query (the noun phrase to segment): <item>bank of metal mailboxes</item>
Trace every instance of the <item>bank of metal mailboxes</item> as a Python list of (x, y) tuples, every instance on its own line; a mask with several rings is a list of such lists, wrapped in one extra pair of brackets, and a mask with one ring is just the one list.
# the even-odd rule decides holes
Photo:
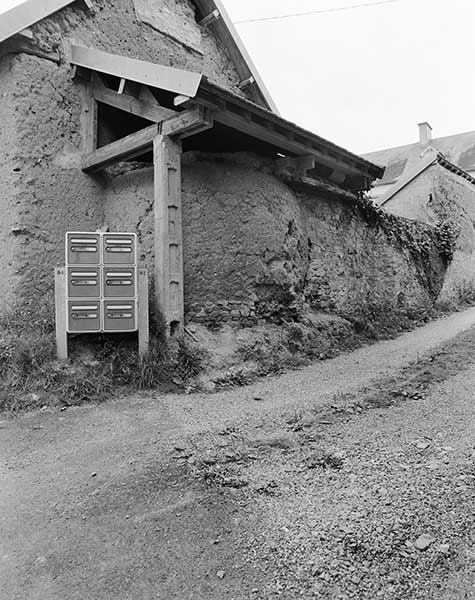
[(137, 330), (137, 242), (136, 235), (131, 233), (113, 233), (67, 232), (66, 237), (67, 309), (67, 333), (110, 332), (132, 332)]

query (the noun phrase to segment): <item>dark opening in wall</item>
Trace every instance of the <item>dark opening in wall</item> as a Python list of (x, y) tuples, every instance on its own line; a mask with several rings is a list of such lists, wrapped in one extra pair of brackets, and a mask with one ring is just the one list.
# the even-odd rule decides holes
[(119, 109), (98, 102), (98, 119), (97, 146), (101, 147), (147, 127), (153, 123), (150, 121), (123, 111)]

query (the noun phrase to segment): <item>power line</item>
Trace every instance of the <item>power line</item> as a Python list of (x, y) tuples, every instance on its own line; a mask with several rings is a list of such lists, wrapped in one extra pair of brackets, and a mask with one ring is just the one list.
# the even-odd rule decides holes
[(348, 6), (318, 10), (314, 10), (306, 12), (272, 16), (268, 17), (247, 19), (234, 22), (235, 24), (254, 23), (259, 22), (280, 20), (284, 19), (320, 14), (344, 11), (361, 8), (400, 2), (402, 0), (382, 0), (376, 2), (352, 5)]

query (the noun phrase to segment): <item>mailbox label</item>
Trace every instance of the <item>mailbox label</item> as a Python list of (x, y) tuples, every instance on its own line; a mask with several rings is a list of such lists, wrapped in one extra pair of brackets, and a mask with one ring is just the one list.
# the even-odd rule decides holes
[(100, 300), (84, 301), (86, 300), (70, 300), (68, 303), (68, 332), (73, 333), (78, 333), (97, 332), (101, 331), (101, 320), (100, 316), (101, 312)]

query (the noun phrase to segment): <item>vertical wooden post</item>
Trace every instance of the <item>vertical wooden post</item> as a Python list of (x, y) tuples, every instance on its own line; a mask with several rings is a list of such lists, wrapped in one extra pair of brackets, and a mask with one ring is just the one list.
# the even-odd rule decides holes
[(169, 136), (158, 135), (154, 141), (154, 219), (155, 225), (155, 282), (156, 298), (167, 325), (168, 335), (175, 337), (183, 333), (184, 321), (183, 272), (181, 184), (181, 157), (182, 149), (181, 142), (173, 140)]
[(58, 360), (68, 360), (67, 320), (66, 299), (66, 277), (65, 268), (61, 267), (62, 268), (55, 268), (55, 318), (56, 336), (57, 354)]
[(138, 272), (138, 350), (140, 358), (142, 358), (148, 353), (149, 347), (149, 301), (148, 278), (148, 274), (146, 269), (139, 269)]
[(86, 99), (84, 109), (84, 125), (83, 146), (83, 150), (85, 154), (93, 151), (97, 149), (97, 136), (98, 114), (98, 106), (92, 91), (92, 81), (86, 85), (85, 91)]

